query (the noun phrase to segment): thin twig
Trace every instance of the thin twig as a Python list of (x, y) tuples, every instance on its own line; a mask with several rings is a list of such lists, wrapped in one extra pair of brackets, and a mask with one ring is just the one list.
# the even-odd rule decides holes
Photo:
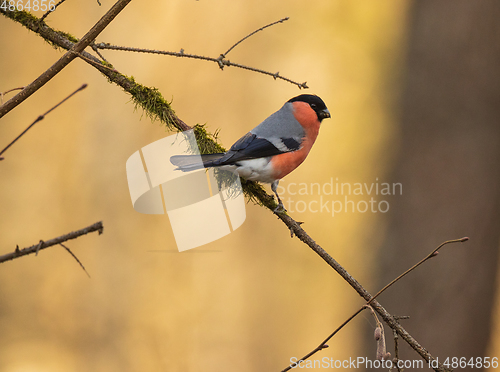
[[(297, 363), (308, 359), (313, 355), (322, 350), (329, 347), (326, 343), (333, 337), (346, 325), (361, 312), (365, 309), (365, 307), (361, 307), (357, 312), (352, 315), (346, 320), (336, 329), (322, 342), (314, 349), (310, 352), (298, 360)], [(293, 368), (295, 368), (290, 365), (281, 371), (284, 372), (288, 371)]]
[(21, 90), (25, 88), (24, 85), (23, 87), (13, 88), (4, 92), (0, 92), (0, 105), (3, 104), (3, 98), (5, 94), (6, 96), (6, 94), (16, 90)]
[(284, 77), (279, 74), (279, 72), (273, 73), (263, 70), (231, 62), (228, 60), (223, 60), (223, 64), (227, 66), (232, 66), (251, 71), (256, 72), (273, 77), (276, 81), (276, 79), (280, 79), (295, 85), (300, 89), (307, 89), (309, 88), (307, 84), (307, 82), (299, 83), (288, 78)]
[(109, 24), (124, 8), (131, 0), (118, 0), (108, 12), (82, 37), (78, 43), (74, 44), (71, 50), (66, 53), (46, 71), (19, 93), (0, 107), (0, 118), (17, 106), (39, 89), (55, 76), (73, 60), (77, 57), (77, 53), (82, 52)]
[(55, 4), (53, 9), (51, 11), (50, 9), (39, 19), (42, 21), (44, 21), (47, 16), (51, 13), (55, 11), (59, 5), (60, 5), (65, 1), (67, 0), (61, 0), (56, 4)]
[[(107, 66), (100, 61), (99, 60), (95, 61), (95, 60), (89, 58), (81, 53), (79, 53), (73, 52), (75, 53), (83, 60), (87, 62), (95, 67), (108, 69), (110, 71), (115, 73), (118, 72), (117, 70), (108, 66)], [(103, 60), (106, 62), (108, 61)], [(98, 53), (99, 55), (101, 54), (99, 53)]]
[(20, 134), (12, 141), (1, 151), (0, 152), (0, 156), (9, 148), (19, 139), (31, 128), (38, 122), (44, 119), (47, 114), (48, 114), (74, 95), (78, 92), (86, 88), (88, 84), (83, 84), (83, 85), (65, 98), (53, 107), (43, 114), (41, 115), (30, 125)]
[(97, 231), (99, 232), (99, 235), (103, 233), (103, 225), (102, 221), (101, 221), (94, 224), (79, 230), (71, 232), (67, 234), (54, 238), (50, 240), (44, 241), (23, 249), (16, 248), (13, 252), (0, 256), (0, 263), (15, 259), (16, 258), (35, 253), (39, 250), (42, 250), (51, 246), (57, 245), (68, 240), (74, 239), (92, 232)]
[(103, 49), (125, 51), (154, 54), (166, 55), (184, 58), (196, 59), (214, 62), (222, 69), (226, 66), (231, 66), (255, 72), (273, 77), (275, 79), (280, 79), (295, 85), (299, 87), (299, 89), (308, 89), (307, 82), (299, 83), (288, 78), (281, 76), (278, 72), (274, 73), (260, 69), (232, 62), (224, 58), (224, 54), (216, 58), (193, 54), (185, 53), (183, 49), (178, 52), (166, 51), (140, 48), (119, 46), (101, 42), (95, 44), (95, 47), (99, 49)]
[(289, 20), (289, 16), (284, 18), (266, 25), (252, 32), (237, 42), (229, 48), (226, 52), (222, 54), (225, 58), (229, 52), (242, 42), (253, 35), (263, 30), (276, 24), (285, 22), (285, 21)]
[[(95, 46), (95, 42), (94, 42), (90, 45), (91, 47), (96, 53), (104, 62), (109, 63), (104, 56), (100, 53), (99, 49)], [(80, 57), (83, 57), (81, 54)]]
[(68, 247), (61, 243), (59, 243), (78, 263), (80, 266), (82, 268), (89, 278), (90, 278), (90, 276), (89, 274), (82, 263), (81, 262), (77, 257)]
[(430, 258), (435, 257), (439, 249), (445, 245), (452, 243), (465, 242), (469, 240), (468, 236), (463, 238), (445, 241), (436, 248), (424, 258), (416, 264), (393, 280), (385, 286), (378, 292), (373, 297), (367, 304), (369, 304), (377, 297), (396, 282), (415, 269)]

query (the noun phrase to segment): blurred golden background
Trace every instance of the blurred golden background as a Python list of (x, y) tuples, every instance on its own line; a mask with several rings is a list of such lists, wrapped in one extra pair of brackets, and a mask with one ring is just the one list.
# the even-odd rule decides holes
[[(447, 249), (421, 269), (419, 276), (431, 280), (422, 298), (408, 309), (397, 307), (419, 297), (416, 288), (384, 293), (389, 312), (417, 317), (404, 325), (426, 348), (440, 357), (461, 357), (462, 349), (439, 349), (451, 339), (481, 345), (472, 356), (499, 356), (500, 348), (488, 335), (498, 312), (494, 306), (498, 240), (498, 130), (480, 130), (482, 123), (498, 125), (498, 69), (481, 85), (475, 75), (430, 56), (458, 45), (463, 52), (452, 59), (458, 66), (464, 59), (476, 62), (470, 68), (493, 73), (498, 60), (499, 28), (493, 25), (499, 6), (494, 2), (434, 2), (329, 0), (302, 2), (270, 1), (133, 1), (96, 40), (113, 44), (190, 53), (216, 57), (240, 38), (266, 24), (288, 16), (290, 20), (252, 36), (229, 54), (229, 60), (281, 74), (311, 87), (304, 91), (283, 81), (228, 66), (222, 71), (212, 62), (116, 51), (102, 51), (115, 68), (142, 84), (158, 88), (186, 124), (205, 124), (212, 133), (220, 128), (220, 142), (227, 147), (295, 95), (313, 92), (324, 99), (333, 117), (323, 122), (318, 140), (305, 163), (282, 181), (281, 185), (337, 182), (365, 184), (402, 182), (402, 195), (375, 196), (391, 205), (386, 213), (339, 212), (335, 214), (309, 211), (290, 213), (306, 231), (372, 293), (424, 256), (444, 240), (470, 235), (471, 243)], [(82, 60), (75, 60), (49, 83), (0, 120), (0, 148), (4, 147), (37, 117), (85, 82), (89, 87), (51, 113), (5, 153), (0, 165), (0, 255), (103, 220), (104, 235), (91, 234), (67, 243), (92, 276), (90, 280), (61, 246), (0, 265), (0, 371), (279, 371), (317, 346), (326, 336), (364, 303), (356, 293), (308, 247), (290, 236), (288, 229), (269, 211), (248, 202), (246, 222), (230, 235), (195, 250), (178, 253), (167, 216), (137, 214), (131, 204), (124, 165), (129, 156), (142, 147), (171, 133), (135, 109), (128, 96)], [(3, 15), (0, 19), (0, 91), (29, 84), (63, 54)], [(315, 356), (342, 360), (364, 356), (374, 360), (373, 319), (364, 312), (328, 343), (330, 347)], [(113, 3), (67, 1), (45, 20), (51, 26), (81, 38)], [(438, 141), (436, 133), (411, 132), (411, 128), (427, 128), (426, 124), (447, 122), (454, 114), (467, 118), (459, 126), (467, 129), (456, 145), (476, 144), (470, 154), (458, 155)], [(448, 73), (451, 82), (470, 75), (464, 84), (439, 84), (422, 86), (421, 76), (438, 66)], [(463, 341), (433, 324), (434, 332), (418, 334), (433, 316), (441, 326), (480, 334)], [(484, 312), (471, 313), (470, 324), (484, 319), (484, 326), (475, 328), (450, 316), (469, 302)], [(470, 189), (453, 192), (469, 173), (458, 167), (472, 158), (471, 169), (481, 169)], [(483, 269), (471, 255), (482, 257), (490, 287), (470, 285)], [(414, 116), (412, 102), (422, 97), (420, 108), (435, 107), (428, 116)], [(463, 213), (478, 224), (453, 224), (453, 218)], [(405, 345), (400, 345), (405, 359), (420, 359)], [(458, 304), (435, 306), (450, 293)], [(452, 97), (457, 106), (439, 105), (439, 97)], [(448, 137), (453, 142), (456, 127), (443, 125)], [(289, 196), (308, 203), (320, 195)], [(461, 115), (461, 109), (490, 114), (482, 116)], [(430, 175), (424, 170), (435, 163), (443, 165)], [(349, 195), (354, 202), (371, 199), (366, 195)], [(451, 266), (432, 282), (446, 261)], [(465, 292), (485, 299), (485, 303), (459, 293)], [(440, 179), (443, 169), (453, 173), (451, 178)], [(428, 142), (445, 152), (429, 152)], [(428, 178), (444, 188), (438, 193)], [(418, 165), (411, 161), (421, 158), (430, 162)], [(454, 251), (465, 261), (456, 265)], [(324, 198), (344, 200), (342, 194)], [(404, 283), (412, 283), (418, 276), (408, 277)], [(435, 198), (428, 209), (419, 208)], [(470, 283), (455, 282), (457, 276)], [(445, 287), (448, 278), (455, 287)], [(408, 219), (410, 227), (399, 227)], [(463, 100), (453, 98), (458, 91)]]

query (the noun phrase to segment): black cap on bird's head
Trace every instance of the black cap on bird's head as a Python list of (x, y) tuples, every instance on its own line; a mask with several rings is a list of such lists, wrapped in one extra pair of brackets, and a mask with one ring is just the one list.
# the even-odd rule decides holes
[(296, 101), (308, 103), (310, 106), (316, 113), (320, 122), (325, 118), (329, 118), (331, 117), (330, 113), (325, 104), (323, 100), (319, 97), (315, 95), (307, 94), (302, 94), (291, 99), (287, 102), (298, 102)]

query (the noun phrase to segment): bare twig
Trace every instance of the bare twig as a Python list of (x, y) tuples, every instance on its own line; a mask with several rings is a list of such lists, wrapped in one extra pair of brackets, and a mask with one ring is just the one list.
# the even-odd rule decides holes
[[(104, 56), (100, 53), (99, 49), (95, 46), (95, 42), (92, 42), (90, 46), (94, 51), (102, 60), (103, 61), (109, 64), (109, 63)], [(79, 56), (84, 58), (86, 58), (81, 55)]]
[(166, 55), (186, 58), (197, 59), (214, 62), (222, 69), (226, 66), (232, 66), (251, 71), (266, 75), (271, 76), (275, 79), (280, 79), (286, 81), (299, 87), (299, 89), (308, 89), (307, 82), (299, 83), (288, 78), (281, 76), (278, 72), (274, 73), (260, 69), (232, 62), (226, 59), (227, 54), (238, 45), (245, 40), (256, 33), (276, 24), (281, 23), (289, 19), (289, 16), (262, 27), (254, 31), (241, 39), (228, 49), (225, 53), (221, 54), (217, 58), (185, 53), (184, 49), (182, 49), (178, 52), (155, 50), (140, 48), (118, 46), (107, 43), (96, 43), (92, 45), (94, 50), (103, 49), (138, 52), (141, 53), (146, 53)]
[[(97, 61), (88, 57), (82, 53), (77, 53), (75, 52), (81, 59), (87, 62), (95, 67), (100, 69), (104, 68), (110, 71), (111, 72), (115, 73), (119, 72), (117, 70), (106, 65), (101, 62), (102, 61), (97, 60)], [(97, 54), (101, 55), (100, 53)], [(106, 62), (108, 61), (103, 60)]]
[(401, 372), (401, 369), (398, 362), (399, 360), (399, 349), (398, 340), (399, 338), (397, 332), (394, 330), (392, 330), (393, 332), (394, 345), (395, 355), (393, 361), (393, 365), (395, 365), (398, 372)]
[(270, 76), (274, 78), (283, 80), (295, 85), (301, 89), (308, 89), (307, 82), (300, 83), (280, 75), (279, 72), (274, 73), (260, 69), (232, 62), (226, 59), (222, 54), (216, 58), (193, 54), (185, 53), (183, 49), (178, 52), (166, 51), (149, 49), (130, 47), (119, 46), (101, 42), (95, 44), (95, 47), (99, 49), (103, 49), (125, 51), (129, 51), (133, 52), (166, 55), (184, 58), (196, 59), (214, 62), (222, 69), (226, 66), (231, 66), (240, 68)]
[(385, 286), (378, 292), (373, 297), (367, 304), (369, 304), (377, 297), (396, 282), (415, 269), (430, 258), (435, 257), (439, 249), (445, 245), (452, 243), (465, 242), (469, 240), (468, 236), (463, 238), (446, 241), (441, 244), (430, 253), (424, 258), (416, 264), (393, 280)]
[(3, 98), (5, 94), (6, 96), (6, 94), (16, 90), (21, 90), (25, 88), (24, 85), (23, 87), (13, 88), (4, 92), (0, 92), (0, 105), (3, 104)]
[(103, 233), (103, 226), (102, 221), (89, 226), (84, 228), (52, 239), (47, 241), (41, 241), (41, 242), (26, 248), (22, 249), (16, 248), (13, 252), (0, 256), (0, 263), (15, 259), (16, 258), (35, 253), (39, 250), (42, 250), (51, 246), (57, 245), (68, 240), (74, 239), (92, 232), (97, 231), (99, 232), (99, 235)]
[(229, 48), (226, 52), (221, 55), (225, 56), (222, 58), (225, 58), (230, 51), (245, 40), (255, 34), (263, 30), (276, 24), (285, 22), (285, 21), (289, 20), (289, 16), (284, 18), (266, 25), (252, 32), (244, 37)]
[(51, 11), (50, 9), (39, 19), (42, 21), (44, 21), (47, 16), (51, 13), (55, 11), (59, 5), (60, 5), (65, 1), (67, 0), (61, 0), (56, 4), (55, 4), (53, 9)]
[[(53, 107), (43, 114), (41, 115), (19, 135), (12, 141), (1, 151), (0, 152), (0, 156), (9, 148), (19, 139), (32, 127), (38, 122), (44, 119), (47, 114), (48, 114), (59, 106), (75, 94), (80, 91), (86, 88), (88, 84), (83, 84), (83, 85), (65, 98)], [(4, 158), (0, 158), (1, 161)]]
[(19, 93), (0, 107), (0, 118), (17, 106), (35, 92), (56, 75), (75, 58), (77, 57), (77, 54), (84, 50), (107, 26), (123, 9), (131, 0), (118, 0), (113, 6), (83, 37), (79, 42), (74, 45), (71, 50), (66, 53), (55, 63), (34, 81), (26, 87)]
[(82, 268), (89, 278), (90, 278), (90, 276), (89, 274), (82, 263), (81, 262), (77, 257), (68, 247), (61, 243), (59, 243), (78, 263), (80, 266)]
[[(322, 342), (314, 349), (310, 352), (298, 360), (297, 363), (308, 359), (315, 354), (320, 351), (324, 349), (329, 347), (326, 343), (333, 337), (346, 325), (360, 313), (366, 308), (363, 305), (357, 312), (352, 315), (346, 320), (336, 329)], [(281, 371), (284, 372), (288, 371), (293, 368), (291, 364)]]

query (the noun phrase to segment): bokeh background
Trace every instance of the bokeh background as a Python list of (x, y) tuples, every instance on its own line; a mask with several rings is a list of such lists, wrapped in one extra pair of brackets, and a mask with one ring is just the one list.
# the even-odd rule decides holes
[[(500, 88), (500, 3), (493, 1), (348, 1), (133, 1), (96, 40), (114, 44), (186, 52), (216, 57), (241, 37), (266, 24), (287, 16), (291, 19), (251, 37), (229, 54), (229, 60), (275, 72), (310, 86), (306, 92), (321, 95), (333, 116), (323, 122), (320, 135), (306, 162), (282, 182), (283, 186), (302, 183), (402, 183), (402, 195), (374, 195), (376, 201), (386, 200), (391, 208), (385, 213), (295, 211), (291, 216), (304, 223), (304, 229), (373, 294), (443, 241), (469, 235), (471, 242), (449, 247), (381, 296), (380, 301), (392, 314), (412, 316), (403, 326), (437, 357), (500, 357), (497, 281), (499, 232)], [(326, 336), (364, 303), (355, 292), (305, 245), (290, 237), (288, 229), (267, 210), (249, 202), (246, 223), (228, 236), (198, 249), (178, 254), (167, 216), (139, 214), (132, 209), (125, 172), (125, 160), (140, 148), (171, 133), (135, 109), (128, 96), (83, 61), (75, 60), (35, 94), (0, 120), (0, 149), (40, 115), (84, 82), (90, 86), (48, 116), (4, 154), (0, 167), (0, 255), (103, 220), (104, 235), (92, 234), (67, 243), (86, 267), (91, 280), (61, 246), (0, 265), (0, 371), (279, 371), (318, 345)], [(145, 85), (157, 87), (187, 124), (204, 123), (227, 147), (291, 98), (303, 92), (289, 83), (230, 67), (220, 71), (215, 63), (107, 50), (103, 54), (118, 70)], [(34, 34), (1, 15), (0, 20), (0, 88), (2, 92), (31, 82), (63, 55)], [(329, 342), (330, 347), (316, 356), (344, 360), (360, 356), (375, 359), (374, 320), (364, 312)], [(113, 3), (69, 0), (46, 19), (51, 26), (81, 38)], [(289, 195), (294, 201), (345, 200), (343, 195)], [(418, 360), (419, 356), (402, 343), (399, 357)], [(347, 196), (355, 202), (371, 200), (367, 194)]]

